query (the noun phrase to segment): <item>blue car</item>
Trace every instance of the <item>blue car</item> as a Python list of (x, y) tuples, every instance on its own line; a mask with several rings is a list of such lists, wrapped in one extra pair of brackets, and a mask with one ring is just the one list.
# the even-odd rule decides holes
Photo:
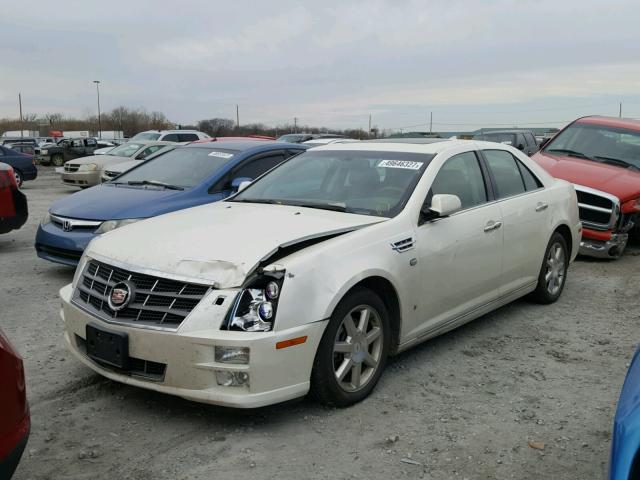
[(42, 220), (37, 232), (35, 246), (38, 256), (49, 261), (72, 266), (76, 266), (85, 248), (95, 236), (139, 220), (183, 209), (221, 200), (236, 192), (243, 181), (253, 180), (288, 158), (307, 149), (304, 145), (249, 140), (216, 142), (194, 143), (173, 149), (146, 161), (109, 182), (81, 191), (55, 202)]
[(10, 165), (13, 169), (18, 187), (21, 187), (24, 181), (33, 180), (37, 177), (37, 169), (33, 161), (33, 156), (25, 153), (20, 153), (4, 146), (0, 146), (0, 162)]
[(635, 480), (640, 479), (640, 346), (636, 351), (628, 371), (618, 402), (613, 431), (609, 475), (609, 480)]

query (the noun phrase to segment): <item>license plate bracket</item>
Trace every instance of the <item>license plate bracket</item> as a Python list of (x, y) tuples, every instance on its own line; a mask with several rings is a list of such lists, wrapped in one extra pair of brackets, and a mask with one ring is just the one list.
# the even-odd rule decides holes
[(107, 364), (114, 367), (122, 369), (129, 369), (129, 363), (128, 334), (121, 332), (109, 331), (98, 327), (92, 324), (86, 324), (86, 343), (87, 355), (98, 362)]

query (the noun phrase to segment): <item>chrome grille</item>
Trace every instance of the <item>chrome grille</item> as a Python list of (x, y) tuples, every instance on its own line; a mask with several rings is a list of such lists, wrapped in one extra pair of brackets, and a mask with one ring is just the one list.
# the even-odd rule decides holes
[[(98, 317), (112, 323), (122, 323), (137, 326), (172, 328), (177, 328), (209, 291), (211, 286), (195, 284), (133, 272), (92, 260), (86, 265), (74, 293), (73, 301)], [(109, 307), (107, 300), (113, 286), (125, 280), (134, 285), (134, 290), (130, 303), (123, 310), (115, 311)]]
[(79, 168), (81, 166), (77, 164), (73, 164), (65, 163), (64, 167), (64, 171), (67, 172), (77, 172)]
[(579, 215), (581, 221), (585, 227), (597, 230), (609, 230), (615, 226), (619, 218), (620, 211), (619, 200), (614, 196), (607, 193), (579, 185), (574, 185), (578, 199)]

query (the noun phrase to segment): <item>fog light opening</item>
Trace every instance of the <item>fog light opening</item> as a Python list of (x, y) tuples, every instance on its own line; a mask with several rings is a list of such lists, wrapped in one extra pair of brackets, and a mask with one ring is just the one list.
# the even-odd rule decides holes
[(220, 386), (229, 387), (238, 387), (249, 386), (249, 374), (246, 372), (240, 371), (215, 370), (217, 384)]

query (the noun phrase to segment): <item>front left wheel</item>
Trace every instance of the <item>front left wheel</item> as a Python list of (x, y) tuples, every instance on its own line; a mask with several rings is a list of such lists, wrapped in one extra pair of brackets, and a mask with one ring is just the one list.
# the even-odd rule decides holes
[(549, 304), (555, 302), (560, 296), (562, 292), (566, 281), (567, 271), (569, 263), (569, 256), (567, 244), (563, 236), (559, 232), (554, 232), (548, 244), (538, 279), (538, 284), (531, 296), (534, 301), (544, 304)]
[(311, 376), (311, 393), (324, 405), (344, 407), (359, 402), (370, 394), (381, 376), (387, 359), (391, 337), (389, 316), (385, 305), (374, 292), (366, 288), (358, 287), (348, 294), (337, 306), (324, 333), (317, 351)]

